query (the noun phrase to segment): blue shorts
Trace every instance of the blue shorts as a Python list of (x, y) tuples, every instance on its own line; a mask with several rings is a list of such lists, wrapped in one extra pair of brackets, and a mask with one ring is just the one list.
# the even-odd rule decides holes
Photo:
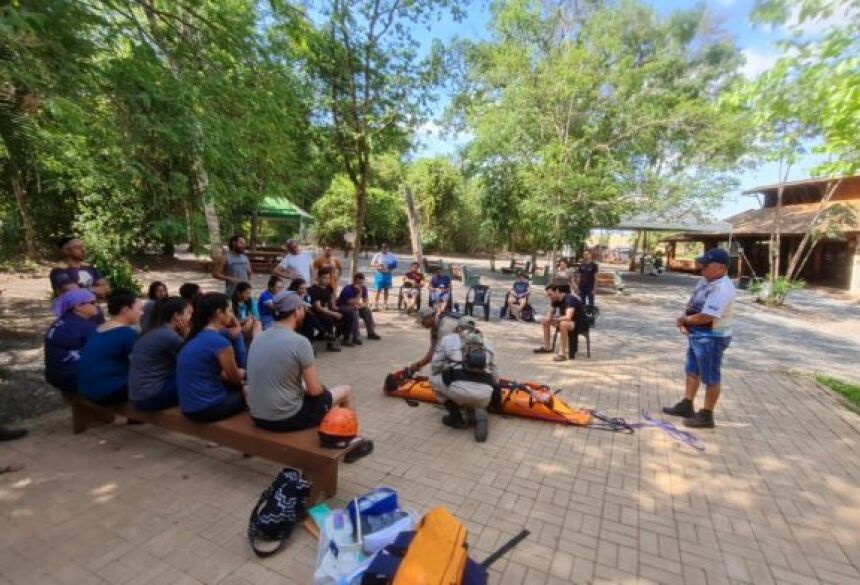
[(434, 291), (431, 295), (431, 301), (435, 303), (436, 302), (447, 302), (450, 298), (450, 291), (442, 291), (436, 292)]
[(730, 344), (732, 337), (717, 337), (705, 335), (694, 335), (688, 335), (688, 347), (685, 370), (687, 375), (697, 376), (705, 385), (717, 384), (721, 382), (721, 365), (723, 354)]
[(376, 272), (374, 278), (375, 286), (376, 290), (386, 290), (392, 288), (392, 273), (386, 273)]

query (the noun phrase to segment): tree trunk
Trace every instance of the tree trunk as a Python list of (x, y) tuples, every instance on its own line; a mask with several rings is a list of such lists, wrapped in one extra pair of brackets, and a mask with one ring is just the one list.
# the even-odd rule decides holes
[(37, 256), (37, 252), (35, 240), (35, 230), (32, 218), (30, 213), (26, 187), (19, 171), (13, 171), (11, 183), (21, 217), (24, 236), (25, 254), (28, 259), (35, 259)]
[(770, 289), (768, 295), (768, 300), (773, 302), (775, 293), (775, 284), (779, 275), (781, 254), (781, 218), (782, 204), (784, 189), (784, 182), (780, 176), (780, 181), (777, 192), (777, 204), (774, 213), (774, 220), (772, 228), (770, 247), (770, 279), (769, 277)]
[[(842, 178), (833, 183), (828, 184), (828, 188), (817, 209), (797, 249), (792, 256), (786, 274), (786, 278), (790, 280), (794, 279), (802, 270), (809, 257), (808, 253), (803, 253), (809, 243), (822, 212), (825, 210), (826, 206), (841, 183)], [(813, 248), (817, 242), (812, 242)]]
[[(556, 270), (559, 244), (561, 232), (561, 212), (557, 211), (555, 218), (553, 236), (553, 243), (549, 262), (551, 275), (555, 275)], [(560, 207), (560, 197), (556, 205), (557, 210)]]
[(491, 244), (490, 251), (490, 269), (492, 273), (496, 271), (495, 265), (496, 239), (496, 235), (495, 230), (492, 236), (490, 244)]
[(631, 273), (635, 271), (636, 263), (636, 258), (638, 253), (639, 247), (639, 241), (642, 233), (641, 231), (637, 231), (634, 241), (629, 262), (628, 269)]
[(351, 277), (355, 275), (359, 270), (359, 253), (361, 249), (363, 237), (363, 228), (366, 209), (366, 202), (367, 198), (366, 185), (363, 180), (356, 188), (356, 199), (355, 230), (355, 236), (353, 246), (353, 253), (350, 265)]
[(407, 185), (404, 190), (404, 195), (409, 226), (411, 245), (413, 255), (418, 263), (423, 266), (423, 252), (420, 234), (419, 220), (416, 211), (411, 188)]

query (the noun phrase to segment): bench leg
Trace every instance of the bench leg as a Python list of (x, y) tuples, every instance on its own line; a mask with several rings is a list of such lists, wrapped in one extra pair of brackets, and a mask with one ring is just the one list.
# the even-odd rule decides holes
[(333, 461), (307, 471), (308, 478), (312, 483), (310, 498), (311, 505), (321, 502), (336, 495), (338, 476), (338, 461)]
[(75, 397), (66, 397), (70, 404), (72, 409), (72, 429), (74, 434), (79, 434), (85, 431), (96, 422), (111, 424), (115, 419), (115, 414), (109, 409), (95, 409), (91, 406), (82, 402)]

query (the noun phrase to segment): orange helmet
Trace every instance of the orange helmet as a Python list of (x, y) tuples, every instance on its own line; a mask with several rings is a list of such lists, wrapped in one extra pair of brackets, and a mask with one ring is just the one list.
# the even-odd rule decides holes
[(357, 418), (353, 410), (344, 407), (336, 406), (329, 411), (322, 420), (318, 431), (323, 447), (344, 448), (358, 435), (359, 428)]

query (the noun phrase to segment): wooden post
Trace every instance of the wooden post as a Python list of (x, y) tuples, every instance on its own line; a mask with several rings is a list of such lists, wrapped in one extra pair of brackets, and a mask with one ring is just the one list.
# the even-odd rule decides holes
[(257, 247), (258, 220), (258, 212), (256, 206), (252, 214), (251, 219), (250, 242), (250, 251), (256, 251)]

